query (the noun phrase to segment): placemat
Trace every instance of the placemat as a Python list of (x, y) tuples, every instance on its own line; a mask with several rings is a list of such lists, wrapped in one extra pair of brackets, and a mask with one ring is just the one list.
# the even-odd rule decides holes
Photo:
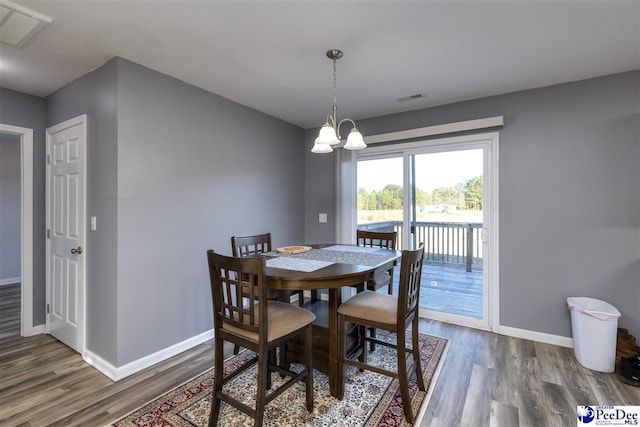
[(276, 268), (299, 271), (310, 272), (320, 269), (332, 264), (333, 262), (313, 260), (294, 258), (290, 256), (282, 256), (266, 260), (266, 267)]

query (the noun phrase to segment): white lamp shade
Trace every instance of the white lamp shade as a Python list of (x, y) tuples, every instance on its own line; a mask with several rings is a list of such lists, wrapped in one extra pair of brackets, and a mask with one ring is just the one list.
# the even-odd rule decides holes
[(364, 141), (362, 134), (354, 127), (349, 134), (346, 143), (344, 147), (345, 149), (354, 150), (362, 149), (368, 147)]
[(315, 141), (312, 149), (311, 152), (316, 153), (321, 153), (321, 154), (325, 153), (329, 153), (333, 151), (333, 149), (330, 144), (327, 144), (319, 143), (319, 136)]
[(319, 135), (315, 142), (317, 144), (323, 144), (336, 145), (340, 142), (337, 137), (335, 129), (329, 124), (324, 124), (320, 130)]

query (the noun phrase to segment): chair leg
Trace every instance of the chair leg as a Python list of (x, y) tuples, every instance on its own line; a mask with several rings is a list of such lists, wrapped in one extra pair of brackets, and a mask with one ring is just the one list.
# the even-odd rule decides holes
[[(376, 329), (372, 327), (369, 328), (370, 337), (372, 338), (376, 338), (377, 334), (376, 333)], [(375, 343), (371, 342), (369, 344), (369, 350), (373, 352), (374, 350), (375, 352)]]
[(340, 400), (344, 399), (343, 398), (344, 386), (345, 382), (344, 377), (344, 365), (346, 345), (346, 335), (345, 330), (346, 326), (345, 317), (342, 315), (338, 314), (339, 320), (338, 319), (339, 334), (338, 347), (337, 368), (338, 374), (341, 379), (338, 385), (337, 383), (338, 392), (336, 397)]
[[(287, 352), (288, 342), (283, 343), (279, 348), (279, 366), (287, 370), (289, 370), (291, 365), (287, 357)], [(281, 373), (281, 378), (283, 378), (287, 375)]]
[[(360, 345), (361, 353), (359, 359), (360, 362), (365, 364), (367, 363), (368, 355), (367, 356), (368, 350), (367, 352), (366, 337), (367, 327), (362, 325), (358, 325), (359, 333)], [(375, 331), (375, 329), (371, 328), (372, 331)], [(360, 369), (361, 373), (364, 369)]]
[[(376, 329), (372, 327), (368, 327), (369, 331), (370, 337), (375, 339), (376, 337)], [(367, 290), (376, 291), (375, 284), (368, 284), (367, 286)], [(375, 343), (371, 342), (369, 344), (369, 351), (373, 352), (374, 350), (375, 352)]]
[(261, 427), (263, 423), (263, 419), (266, 397), (267, 390), (266, 386), (267, 382), (267, 376), (270, 376), (270, 371), (268, 365), (268, 360), (271, 356), (270, 352), (263, 351), (261, 350), (259, 355), (258, 364), (258, 381), (256, 395), (255, 415), (254, 422), (254, 427)]
[(219, 415), (221, 401), (217, 394), (222, 391), (223, 379), (223, 357), (224, 359), (223, 349), (224, 341), (216, 337), (215, 341), (214, 358), (214, 385), (212, 393), (210, 417), (209, 418), (209, 427), (216, 427)]
[(423, 372), (421, 367), (420, 354), (418, 332), (418, 326), (417, 315), (412, 326), (412, 343), (413, 355), (415, 366), (415, 371), (419, 390), (424, 391), (426, 390), (423, 376)]
[(413, 417), (409, 393), (409, 389), (406, 359), (406, 342), (405, 331), (397, 333), (398, 372), (398, 376), (401, 396), (405, 417), (408, 423), (413, 423)]
[(312, 412), (314, 408), (313, 401), (313, 340), (312, 327), (313, 326), (309, 325), (305, 334), (305, 355), (306, 353), (305, 361), (307, 370), (306, 385), (306, 406), (308, 411)]
[(234, 345), (233, 354), (236, 355), (239, 353), (240, 347), (239, 345), (235, 344)]
[(276, 352), (274, 348), (273, 350), (269, 351), (268, 353), (267, 360), (268, 358), (267, 364), (267, 368), (265, 382), (266, 390), (270, 390), (272, 385), (272, 381), (271, 376), (272, 370), (269, 365), (269, 363), (275, 364), (277, 363), (276, 356)]

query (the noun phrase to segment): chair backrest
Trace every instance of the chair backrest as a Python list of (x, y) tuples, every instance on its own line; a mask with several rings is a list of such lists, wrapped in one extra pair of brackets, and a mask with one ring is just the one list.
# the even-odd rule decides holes
[(424, 244), (420, 244), (420, 248), (413, 250), (403, 250), (402, 254), (400, 271), (398, 301), (398, 325), (408, 324), (418, 313), (420, 289), (424, 251)]
[(397, 232), (380, 232), (364, 230), (357, 230), (357, 245), (359, 246), (378, 247), (388, 249), (395, 250), (396, 244)]
[(250, 236), (235, 236), (231, 237), (231, 243), (233, 256), (238, 257), (256, 256), (272, 250), (271, 245), (271, 234), (268, 233)]
[(225, 324), (254, 333), (258, 333), (261, 339), (266, 339), (266, 328), (261, 329), (261, 325), (267, 325), (267, 292), (265, 260), (261, 257), (245, 258), (224, 256), (216, 253), (212, 250), (207, 250), (214, 312), (214, 327), (216, 335)]

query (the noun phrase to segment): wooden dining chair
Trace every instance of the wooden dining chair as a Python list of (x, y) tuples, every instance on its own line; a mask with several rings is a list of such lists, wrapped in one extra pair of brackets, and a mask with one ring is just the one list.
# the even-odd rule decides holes
[[(247, 236), (232, 236), (231, 239), (232, 252), (234, 257), (255, 257), (270, 251), (272, 250), (271, 237), (271, 232), (262, 234)], [(291, 303), (291, 298), (294, 294), (298, 294), (298, 305), (302, 306), (304, 302), (303, 291), (280, 291), (277, 296), (281, 301)], [(274, 290), (274, 298), (276, 293)]]
[[(266, 279), (265, 258), (242, 258), (225, 256), (207, 250), (213, 304), (215, 344), (214, 353), (214, 386), (209, 424), (210, 427), (217, 425), (221, 403), (225, 402), (250, 416), (254, 419), (254, 426), (262, 426), (266, 405), (272, 400), (298, 381), (304, 381), (306, 388), (306, 409), (311, 412), (313, 407), (312, 323), (315, 319), (315, 315), (306, 309), (290, 304), (269, 300)], [(223, 391), (223, 385), (257, 363), (257, 381), (246, 385), (250, 387), (257, 383), (255, 405), (254, 409)], [(287, 341), (300, 335), (304, 341), (304, 369), (297, 373), (275, 363), (269, 355), (279, 346), (285, 346)], [(255, 356), (226, 376), (223, 367), (224, 356), (223, 347), (225, 341), (239, 345), (254, 352)], [(271, 372), (277, 372), (290, 378), (284, 384), (269, 392)], [(245, 302), (237, 296), (245, 294), (249, 295)]]
[[(357, 230), (357, 245), (367, 247), (377, 247), (385, 249), (395, 250), (396, 246), (397, 232), (380, 232), (364, 230)], [(373, 279), (367, 282), (366, 289), (376, 291), (381, 288), (388, 285), (388, 293), (389, 295), (393, 294), (393, 267), (387, 271), (378, 273)]]
[[(396, 246), (397, 232), (380, 232), (364, 230), (357, 230), (357, 245), (367, 247), (378, 247), (384, 249), (396, 250)], [(370, 280), (365, 284), (367, 290), (376, 291), (384, 286), (388, 286), (388, 294), (393, 295), (393, 281), (394, 267), (391, 267), (389, 270), (377, 273), (374, 278)], [(371, 337), (375, 338), (376, 334), (375, 328), (370, 328)], [(375, 350), (375, 343), (371, 342), (370, 347), (371, 352)], [(363, 286), (358, 288), (362, 290)]]
[[(416, 373), (419, 390), (426, 391), (420, 361), (418, 341), (418, 320), (419, 298), (424, 248), (422, 244), (419, 249), (402, 251), (398, 296), (389, 295), (367, 290), (356, 294), (338, 307), (340, 336), (339, 340), (338, 371), (344, 373), (344, 365), (351, 365), (395, 378), (399, 380), (402, 402), (406, 420), (411, 424), (414, 420), (410, 403), (408, 381), (412, 374)], [(397, 372), (367, 364), (367, 341), (396, 349), (397, 353)], [(349, 355), (345, 355), (346, 341), (346, 322), (359, 326), (359, 347)], [(366, 335), (368, 327), (390, 331), (396, 335), (396, 343), (389, 343)], [(407, 347), (407, 329), (411, 325), (411, 347)]]
[[(234, 257), (256, 257), (272, 250), (271, 233), (265, 233), (263, 234), (244, 236), (231, 236), (231, 242), (232, 252)], [(277, 299), (283, 302), (291, 303), (291, 296), (298, 293), (298, 305), (303, 306), (303, 291), (289, 291), (283, 290), (281, 291), (269, 290), (269, 299)], [(235, 344), (233, 353), (238, 355), (240, 347)]]

